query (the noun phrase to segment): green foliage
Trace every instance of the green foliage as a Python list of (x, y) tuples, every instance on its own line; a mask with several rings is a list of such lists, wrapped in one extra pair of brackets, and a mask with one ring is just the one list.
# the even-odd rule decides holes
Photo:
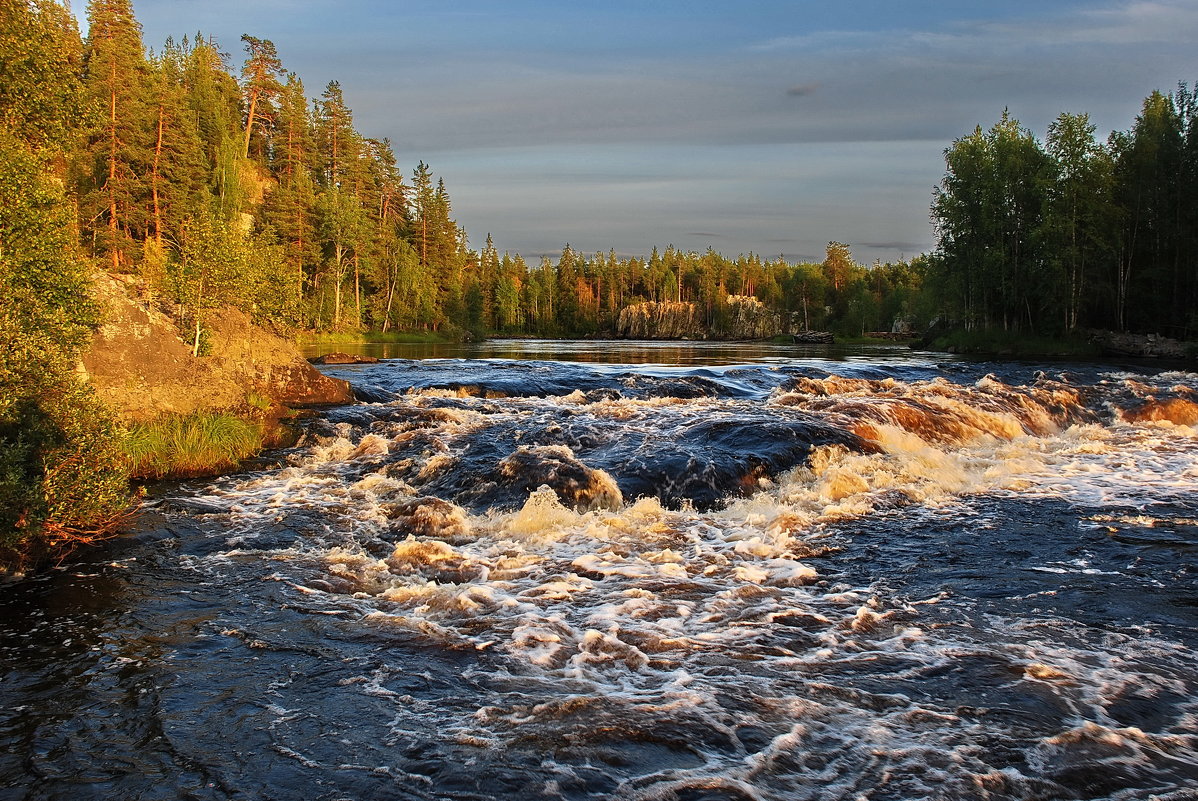
[(965, 354), (994, 355), (1017, 358), (1089, 358), (1101, 355), (1101, 349), (1078, 334), (1048, 337), (1031, 335), (1002, 329), (976, 329), (970, 330), (959, 329), (936, 339), (931, 344), (932, 349)]
[(82, 88), (79, 78), (82, 60), (82, 45), (75, 22), (60, 5), (50, 0), (6, 1), (0, 4), (0, 107), (0, 123), (12, 134), (36, 148), (61, 147), (69, 143), (83, 115)]
[(120, 445), (122, 433), (107, 412), (66, 366), (42, 364), (44, 371), (35, 384), (26, 376), (14, 383), (11, 371), (0, 369), (0, 452), (0, 554), (6, 562), (15, 561), (12, 555), (103, 535), (120, 522), (129, 506), (128, 475)]
[(14, 133), (22, 127), (0, 129), (0, 560), (12, 564), (35, 554), (107, 533), (120, 520), (128, 504), (127, 475), (116, 447), (121, 434), (73, 370), (74, 357), (98, 318), (95, 304), (90, 300), (87, 267), (73, 241), (74, 230), (60, 182), (46, 173), (45, 156), (30, 148), (40, 140), (23, 141)]
[(113, 271), (128, 271), (136, 261), (139, 240), (145, 237), (148, 187), (144, 178), (151, 172), (153, 115), (149, 101), (149, 69), (142, 46), (141, 33), (129, 0), (91, 0), (88, 6), (89, 29), (85, 58), (84, 82), (85, 96), (93, 115), (85, 147), (77, 154), (80, 202), (86, 237), (93, 245), (93, 254), (107, 258)]
[(173, 415), (150, 422), (133, 424), (124, 443), (125, 452), (133, 477), (144, 478), (182, 477), (211, 474), (232, 468), (264, 447), (264, 431), (262, 426), (231, 415), (203, 413), (188, 415)]
[(1130, 131), (1112, 133), (1105, 145), (1097, 141), (1087, 115), (1061, 114), (1051, 126), (1044, 146), (1006, 114), (985, 134), (980, 129), (956, 141), (946, 153), (947, 172), (933, 204), (940, 244), (929, 264), (929, 284), (943, 316), (966, 326), (1054, 334), (1089, 327), (1164, 333), (1186, 340), (1198, 333), (1198, 270), (1198, 191), (1198, 104), (1191, 89), (1182, 83), (1175, 94), (1150, 93)]
[(941, 259), (953, 283), (946, 287), (947, 299), (963, 317), (967, 326), (996, 327), (1013, 330), (1040, 330), (1059, 326), (1060, 318), (1052, 314), (1051, 304), (1059, 298), (1062, 282), (1044, 248), (1043, 220), (1053, 163), (1033, 135), (1004, 111), (1001, 119), (984, 134), (979, 126), (971, 135), (958, 139), (946, 153), (947, 173), (934, 198), (933, 213), (940, 241)]

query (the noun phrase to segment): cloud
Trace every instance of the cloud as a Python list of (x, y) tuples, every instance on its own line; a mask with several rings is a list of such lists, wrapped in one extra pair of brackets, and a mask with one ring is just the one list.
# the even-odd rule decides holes
[(786, 95), (794, 97), (803, 97), (811, 95), (817, 91), (819, 87), (818, 83), (811, 82), (792, 86), (786, 90)]
[(904, 241), (900, 240), (882, 241), (862, 241), (853, 244), (861, 247), (874, 250), (891, 251), (896, 251), (912, 255), (917, 254), (924, 251), (930, 247), (932, 243), (930, 239), (920, 242)]

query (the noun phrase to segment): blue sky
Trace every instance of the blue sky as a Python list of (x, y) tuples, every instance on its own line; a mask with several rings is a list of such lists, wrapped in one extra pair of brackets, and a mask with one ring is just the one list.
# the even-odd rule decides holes
[(422, 159), (445, 178), (459, 220), (477, 248), (490, 231), (499, 247), (531, 258), (558, 253), (567, 241), (578, 250), (645, 254), (655, 245), (820, 261), (828, 240), (846, 241), (861, 263), (914, 256), (934, 244), (928, 213), (932, 189), (943, 174), (943, 152), (954, 138), (996, 121), (1004, 107), (1040, 136), (1060, 111), (1089, 112), (1101, 135), (1130, 126), (1145, 94), (1197, 78), (1198, 0), (1146, 2), (794, 2), (625, 1), (377, 2), (362, 0), (133, 0), (148, 47), (197, 30), (213, 35), (239, 66), (242, 32), (275, 41), (286, 68), (299, 74), (312, 97), (337, 78), (365, 136), (389, 137), (407, 173)]

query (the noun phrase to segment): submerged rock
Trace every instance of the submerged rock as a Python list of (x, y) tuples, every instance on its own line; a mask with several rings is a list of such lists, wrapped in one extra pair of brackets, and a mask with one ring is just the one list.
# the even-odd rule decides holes
[(467, 519), (465, 510), (447, 501), (435, 497), (427, 496), (413, 499), (384, 507), (383, 512), (390, 519), (394, 521), (393, 528), (405, 534), (427, 537), (434, 537), (451, 542), (463, 542), (473, 540), (473, 531)]
[(374, 357), (348, 354), (341, 352), (333, 352), (309, 359), (312, 364), (333, 365), (366, 364), (374, 364), (379, 363), (379, 359)]
[(567, 446), (521, 446), (499, 463), (498, 473), (503, 483), (517, 486), (528, 493), (544, 484), (551, 487), (563, 503), (579, 511), (619, 508), (623, 503), (623, 497), (616, 483), (607, 472), (589, 467), (580, 461)]

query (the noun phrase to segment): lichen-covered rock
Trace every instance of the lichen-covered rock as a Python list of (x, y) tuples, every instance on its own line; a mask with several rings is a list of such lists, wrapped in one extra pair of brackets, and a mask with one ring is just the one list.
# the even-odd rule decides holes
[(104, 322), (80, 359), (79, 369), (103, 401), (125, 420), (146, 420), (166, 414), (188, 414), (200, 411), (252, 411), (265, 401), (284, 406), (353, 403), (349, 383), (328, 377), (307, 363), (293, 344), (255, 325), (240, 311), (229, 307), (213, 313), (209, 327), (209, 355), (193, 357), (191, 347), (181, 339), (171, 319), (140, 298), (143, 292), (134, 276), (95, 275), (95, 293), (103, 308)]
[(737, 295), (729, 295), (725, 300), (727, 315), (726, 330), (721, 338), (740, 340), (745, 339), (768, 339), (783, 333), (783, 324), (779, 314), (771, 310), (756, 297)]

